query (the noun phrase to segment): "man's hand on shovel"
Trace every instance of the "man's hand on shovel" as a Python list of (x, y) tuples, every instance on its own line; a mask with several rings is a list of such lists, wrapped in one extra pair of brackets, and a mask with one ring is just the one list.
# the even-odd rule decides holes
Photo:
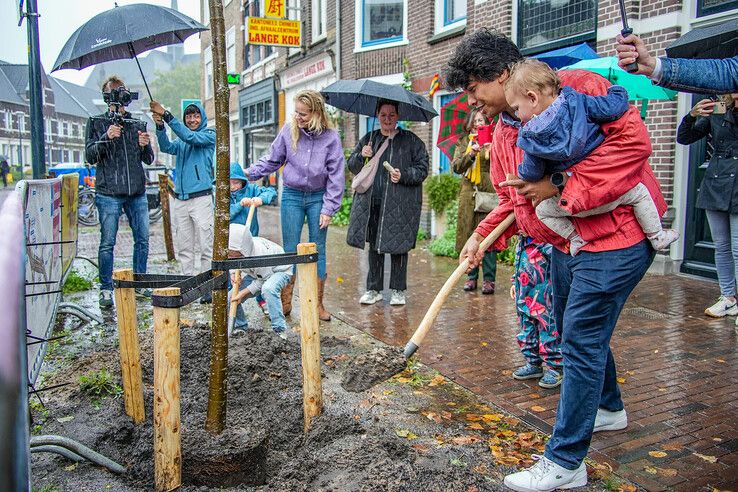
[(512, 174), (506, 174), (506, 180), (499, 183), (500, 188), (507, 186), (515, 188), (518, 194), (529, 200), (531, 200), (534, 208), (541, 202), (558, 194), (558, 189), (552, 184), (547, 176), (536, 182), (527, 182)]

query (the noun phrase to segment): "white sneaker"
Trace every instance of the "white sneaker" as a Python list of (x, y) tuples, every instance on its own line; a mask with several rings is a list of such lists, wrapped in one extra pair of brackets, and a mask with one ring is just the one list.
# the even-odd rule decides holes
[(596, 415), (593, 432), (621, 430), (626, 428), (628, 423), (627, 418), (627, 414), (625, 410), (612, 412), (599, 408)]
[(720, 296), (717, 302), (713, 305), (705, 309), (704, 313), (711, 317), (718, 318), (723, 317), (727, 315), (738, 315), (738, 305), (735, 300), (731, 300), (724, 296)]
[(672, 229), (663, 229), (653, 236), (648, 238), (653, 248), (657, 251), (662, 251), (668, 249), (671, 244), (676, 241), (679, 237), (679, 233)]
[(390, 303), (390, 305), (397, 306), (405, 305), (406, 301), (405, 290), (394, 290), (393, 288)]
[(526, 470), (509, 475), (504, 478), (504, 484), (511, 489), (520, 492), (549, 492), (559, 489), (566, 489), (583, 486), (587, 484), (587, 477), (586, 466), (583, 461), (576, 470), (569, 470), (562, 467), (544, 456), (540, 456), (537, 463), (530, 468)]
[(382, 293), (374, 290), (369, 290), (364, 293), (360, 299), (360, 304), (370, 305), (382, 300), (383, 298)]

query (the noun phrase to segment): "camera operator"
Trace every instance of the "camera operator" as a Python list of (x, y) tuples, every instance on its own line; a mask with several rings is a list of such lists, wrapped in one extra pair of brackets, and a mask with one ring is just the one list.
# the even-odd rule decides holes
[[(108, 105), (109, 111), (101, 115), (89, 118), (86, 129), (86, 161), (96, 165), (96, 205), (99, 213), (101, 236), (98, 255), (100, 284), (99, 306), (106, 309), (113, 305), (112, 286), (113, 254), (121, 211), (125, 212), (134, 237), (133, 268), (135, 273), (145, 273), (147, 268), (149, 227), (148, 204), (145, 192), (146, 178), (142, 163), (151, 164), (154, 156), (144, 121), (132, 118), (126, 107), (138, 95), (127, 90), (122, 80), (116, 76), (111, 76), (102, 85), (103, 98)], [(138, 296), (151, 296), (150, 289), (135, 289)]]
[[(200, 262), (200, 271), (208, 271), (211, 265), (214, 222), (214, 208), (212, 189), (214, 175), (213, 166), (216, 139), (214, 129), (207, 129), (207, 117), (200, 103), (189, 104), (184, 110), (184, 124), (176, 118), (157, 101), (150, 101), (152, 117), (156, 124), (156, 133), (160, 151), (176, 156), (172, 211), (176, 245), (184, 275), (195, 275), (195, 247), (199, 244)], [(177, 137), (170, 142), (165, 129), (165, 121)], [(211, 302), (211, 294), (206, 294), (200, 300), (201, 304)]]

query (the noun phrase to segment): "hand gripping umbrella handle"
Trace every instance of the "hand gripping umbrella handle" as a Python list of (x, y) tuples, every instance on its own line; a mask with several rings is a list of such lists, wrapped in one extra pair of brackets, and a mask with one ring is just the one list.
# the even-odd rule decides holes
[[(443, 304), (460, 279), (466, 272), (470, 260), (467, 258), (458, 266), (444, 284), (431, 305), (411, 339), (407, 343), (404, 350), (404, 355), (408, 358), (412, 356), (422, 343), (433, 324)], [(480, 243), (479, 250), (487, 250), (513, 223), (515, 219), (514, 213), (512, 212)]]
[[(628, 26), (625, 4), (624, 0), (619, 0), (619, 5), (623, 29), (621, 30), (621, 34), (624, 38), (633, 33), (633, 29)], [(638, 66), (637, 61), (629, 64), (625, 67), (626, 71), (630, 73), (634, 73), (638, 71)]]

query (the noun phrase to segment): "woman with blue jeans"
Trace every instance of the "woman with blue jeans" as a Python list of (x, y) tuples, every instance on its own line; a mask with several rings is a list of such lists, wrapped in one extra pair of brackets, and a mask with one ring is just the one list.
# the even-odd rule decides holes
[(738, 99), (738, 93), (723, 96), (721, 104), (709, 99), (700, 100), (683, 119), (678, 129), (677, 140), (680, 144), (688, 145), (710, 135), (713, 148), (713, 152), (698, 192), (696, 207), (705, 210), (715, 247), (715, 261), (721, 294), (717, 302), (705, 310), (705, 314), (712, 317), (723, 317), (727, 315), (738, 315), (738, 305), (736, 301), (736, 272), (738, 265), (738, 187), (736, 183), (738, 172), (738, 110), (734, 102)]
[[(332, 315), (324, 308), (323, 299), (326, 276), (326, 235), (332, 216), (339, 210), (344, 190), (344, 170), (345, 162), (339, 134), (332, 128), (328, 119), (323, 98), (318, 91), (306, 90), (298, 93), (295, 99), (295, 111), (290, 122), (285, 125), (270, 147), (268, 154), (246, 170), (247, 177), (252, 181), (271, 174), (284, 165), (282, 176), (284, 186), (281, 199), (281, 219), (283, 247), (286, 252), (295, 252), (299, 243), (303, 225), (307, 218), (309, 241), (316, 243), (318, 252), (319, 301), (318, 303), (320, 320), (330, 321)], [(295, 275), (283, 290), (281, 296), (284, 314), (290, 314)]]

